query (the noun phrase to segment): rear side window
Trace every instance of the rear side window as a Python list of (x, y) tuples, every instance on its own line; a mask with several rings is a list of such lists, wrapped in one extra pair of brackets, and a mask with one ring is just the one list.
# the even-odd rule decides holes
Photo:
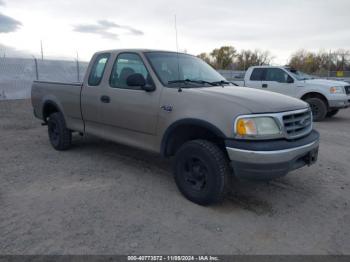
[(102, 79), (105, 69), (106, 66), (110, 56), (111, 55), (107, 53), (105, 54), (98, 55), (91, 69), (90, 76), (89, 74), (88, 84), (91, 86), (98, 86), (100, 83)]
[(256, 68), (254, 69), (253, 69), (250, 79), (252, 81), (262, 81), (265, 69), (263, 68)]

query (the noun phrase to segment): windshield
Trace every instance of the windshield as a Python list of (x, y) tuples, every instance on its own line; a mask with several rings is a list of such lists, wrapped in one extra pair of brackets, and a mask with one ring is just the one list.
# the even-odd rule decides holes
[(219, 73), (202, 60), (194, 56), (180, 53), (179, 54), (171, 52), (146, 52), (145, 54), (153, 69), (164, 86), (173, 87), (194, 87), (213, 86), (209, 83), (215, 83), (230, 84)]
[(292, 68), (286, 68), (286, 70), (292, 74), (297, 80), (303, 80), (314, 79), (313, 77), (307, 74)]

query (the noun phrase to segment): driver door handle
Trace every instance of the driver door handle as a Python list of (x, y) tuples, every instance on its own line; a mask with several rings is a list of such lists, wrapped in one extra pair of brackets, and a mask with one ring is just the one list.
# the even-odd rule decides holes
[(262, 84), (262, 88), (267, 88), (269, 86), (266, 84)]
[(110, 97), (105, 95), (101, 96), (100, 100), (101, 100), (102, 103), (110, 103)]

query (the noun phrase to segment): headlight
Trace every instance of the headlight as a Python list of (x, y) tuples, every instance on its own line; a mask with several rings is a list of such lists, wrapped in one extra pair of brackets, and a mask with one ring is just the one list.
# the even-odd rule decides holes
[(330, 94), (344, 94), (345, 92), (343, 87), (339, 86), (337, 87), (331, 87), (330, 90)]
[(242, 117), (238, 118), (235, 122), (235, 136), (241, 138), (255, 138), (259, 139), (267, 137), (276, 137), (281, 135), (281, 129), (274, 119), (275, 118), (269, 117), (252, 117), (246, 116), (248, 117)]

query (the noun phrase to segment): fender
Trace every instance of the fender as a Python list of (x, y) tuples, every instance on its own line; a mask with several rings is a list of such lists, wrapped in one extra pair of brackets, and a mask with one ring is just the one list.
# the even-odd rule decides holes
[(317, 91), (306, 91), (308, 92), (304, 92), (300, 97), (299, 95), (299, 99), (302, 99), (303, 101), (303, 97), (313, 94), (324, 98), (326, 101), (328, 105), (329, 101), (328, 97), (321, 92)]
[(306, 89), (305, 87), (305, 89), (298, 93), (298, 95), (297, 95), (299, 99), (300, 99), (306, 95), (310, 93), (318, 93), (318, 94), (323, 96), (324, 97), (328, 100), (327, 93), (326, 93), (322, 90), (320, 90), (316, 88), (312, 88)]
[(220, 138), (226, 139), (226, 136), (219, 128), (212, 124), (204, 120), (188, 118), (184, 119), (178, 120), (177, 121), (173, 123), (168, 127), (164, 133), (161, 143), (161, 147), (160, 151), (162, 156), (166, 156), (166, 149), (168, 145), (169, 140), (173, 131), (180, 126), (185, 125), (190, 125), (204, 128), (210, 131)]
[(48, 98), (49, 99), (44, 100), (42, 108), (42, 117), (44, 121), (46, 120), (45, 117), (44, 111), (46, 106), (50, 105), (56, 108), (60, 112), (64, 115), (64, 113), (61, 106), (53, 100)]

